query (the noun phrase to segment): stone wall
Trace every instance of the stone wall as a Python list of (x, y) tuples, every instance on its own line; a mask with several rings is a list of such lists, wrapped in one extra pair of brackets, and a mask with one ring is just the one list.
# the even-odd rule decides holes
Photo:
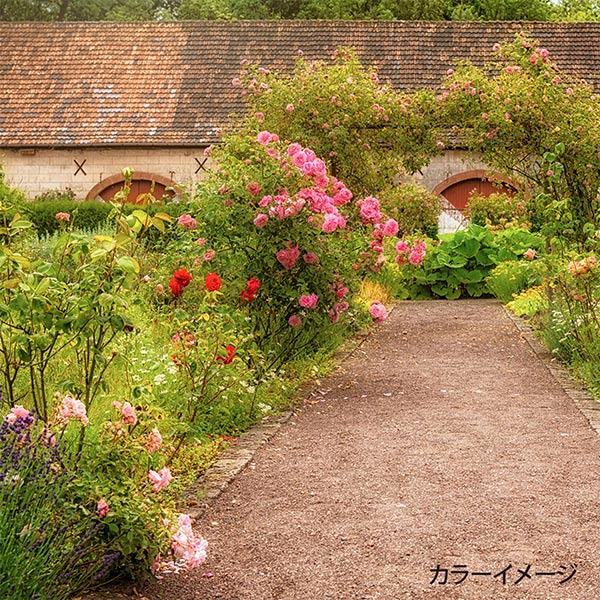
[(431, 161), (428, 166), (422, 169), (422, 173), (417, 173), (412, 178), (432, 191), (440, 187), (440, 185), (458, 173), (480, 170), (487, 170), (488, 168), (485, 164), (480, 161), (474, 160), (468, 156), (467, 152), (460, 150), (447, 150), (444, 155), (434, 157)]
[[(186, 186), (203, 179), (211, 167), (211, 159), (206, 159), (201, 147), (189, 148), (157, 148), (61, 149), (0, 149), (0, 163), (3, 167), (8, 183), (24, 191), (31, 199), (44, 191), (71, 188), (79, 199), (85, 199), (92, 188), (111, 177), (119, 174), (122, 168), (128, 166), (139, 172), (147, 172)], [(483, 163), (468, 159), (465, 151), (449, 150), (444, 155), (434, 157), (429, 165), (412, 178), (432, 190), (457, 173), (486, 168)]]
[(44, 191), (71, 188), (79, 199), (84, 199), (93, 187), (112, 176), (118, 175), (123, 167), (131, 167), (136, 171), (143, 171), (187, 186), (205, 177), (211, 161), (208, 158), (204, 164), (204, 169), (199, 166), (206, 158), (203, 153), (204, 148), (160, 148), (60, 149), (23, 149), (17, 150), (0, 148), (0, 163), (3, 167), (7, 183), (25, 191), (28, 197), (32, 198)]

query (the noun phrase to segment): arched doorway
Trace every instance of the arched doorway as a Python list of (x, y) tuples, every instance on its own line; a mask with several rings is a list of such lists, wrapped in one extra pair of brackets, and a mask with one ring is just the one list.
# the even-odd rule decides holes
[[(165, 197), (172, 198), (175, 194), (174, 190), (176, 183), (170, 179), (161, 176), (146, 172), (136, 171), (131, 182), (131, 190), (128, 196), (127, 202), (133, 204), (140, 204), (144, 202), (144, 195), (151, 193), (157, 200), (161, 200)], [(113, 199), (116, 193), (122, 189), (125, 180), (121, 173), (104, 179), (91, 189), (85, 199), (92, 200), (100, 198), (105, 201), (109, 201)]]
[(508, 182), (498, 174), (483, 170), (471, 170), (451, 176), (434, 188), (433, 193), (442, 196), (454, 209), (463, 213), (468, 206), (471, 195), (475, 193), (482, 196), (488, 196), (494, 193), (504, 193), (513, 196), (517, 191), (516, 187), (510, 182)]

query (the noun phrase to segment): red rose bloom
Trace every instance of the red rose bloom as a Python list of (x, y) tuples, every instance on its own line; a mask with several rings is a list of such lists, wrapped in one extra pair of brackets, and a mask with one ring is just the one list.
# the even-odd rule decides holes
[(185, 287), (191, 282), (192, 278), (191, 274), (185, 269), (176, 270), (173, 276), (173, 279), (176, 279), (182, 287)]
[(250, 292), (250, 291), (245, 289), (240, 292), (240, 297), (243, 302), (249, 302), (253, 300), (254, 300), (255, 294)]
[(217, 291), (221, 288), (222, 282), (221, 278), (216, 274), (210, 273), (205, 276), (205, 286), (208, 291)]
[(222, 364), (227, 364), (231, 363), (235, 355), (235, 347), (232, 345), (226, 345), (225, 348), (227, 355), (225, 356), (220, 356), (222, 355), (217, 356), (217, 360), (221, 361), (224, 363)]
[(189, 272), (185, 269), (180, 269), (175, 271), (175, 272), (169, 283), (169, 285), (174, 296), (181, 296), (184, 288), (190, 283), (192, 278)]
[(174, 277), (170, 280), (169, 285), (174, 296), (181, 296), (183, 291), (183, 286), (181, 286), (177, 280)]
[(247, 291), (251, 294), (255, 295), (260, 287), (260, 281), (253, 277), (248, 280), (247, 285)]

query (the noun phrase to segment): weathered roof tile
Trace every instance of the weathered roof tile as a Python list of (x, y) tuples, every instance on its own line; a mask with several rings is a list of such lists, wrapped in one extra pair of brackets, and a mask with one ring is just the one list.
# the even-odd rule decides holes
[(217, 142), (219, 129), (232, 113), (242, 113), (245, 106), (239, 90), (231, 85), (244, 58), (273, 70), (290, 71), (300, 49), (308, 59), (327, 59), (339, 46), (355, 47), (364, 65), (373, 66), (399, 89), (414, 89), (427, 86), (436, 87), (446, 71), (457, 59), (468, 59), (480, 66), (490, 58), (494, 42), (511, 38), (522, 29), (530, 32), (548, 50), (559, 67), (586, 79), (600, 89), (600, 23), (425, 22), (353, 21), (215, 21), (203, 22), (121, 23), (0, 23), (0, 100), (1, 112), (0, 146), (119, 145), (199, 145)]

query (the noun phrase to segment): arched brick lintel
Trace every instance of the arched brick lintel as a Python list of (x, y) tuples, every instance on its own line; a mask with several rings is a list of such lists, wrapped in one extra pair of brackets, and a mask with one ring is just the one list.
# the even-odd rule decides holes
[(513, 188), (519, 191), (519, 186), (513, 181), (496, 172), (483, 169), (472, 169), (474, 170), (465, 171), (451, 176), (440, 183), (431, 192), (436, 195), (442, 195), (444, 191), (453, 185), (460, 182), (473, 179), (477, 179), (497, 182)]
[[(121, 173), (118, 173), (102, 180), (91, 189), (86, 196), (86, 200), (93, 200), (97, 198), (103, 190), (115, 184), (124, 182), (126, 180)], [(135, 170), (133, 180), (138, 180), (153, 181), (163, 185), (166, 187), (171, 187), (177, 190), (177, 186), (176, 182), (169, 178), (149, 172)]]

